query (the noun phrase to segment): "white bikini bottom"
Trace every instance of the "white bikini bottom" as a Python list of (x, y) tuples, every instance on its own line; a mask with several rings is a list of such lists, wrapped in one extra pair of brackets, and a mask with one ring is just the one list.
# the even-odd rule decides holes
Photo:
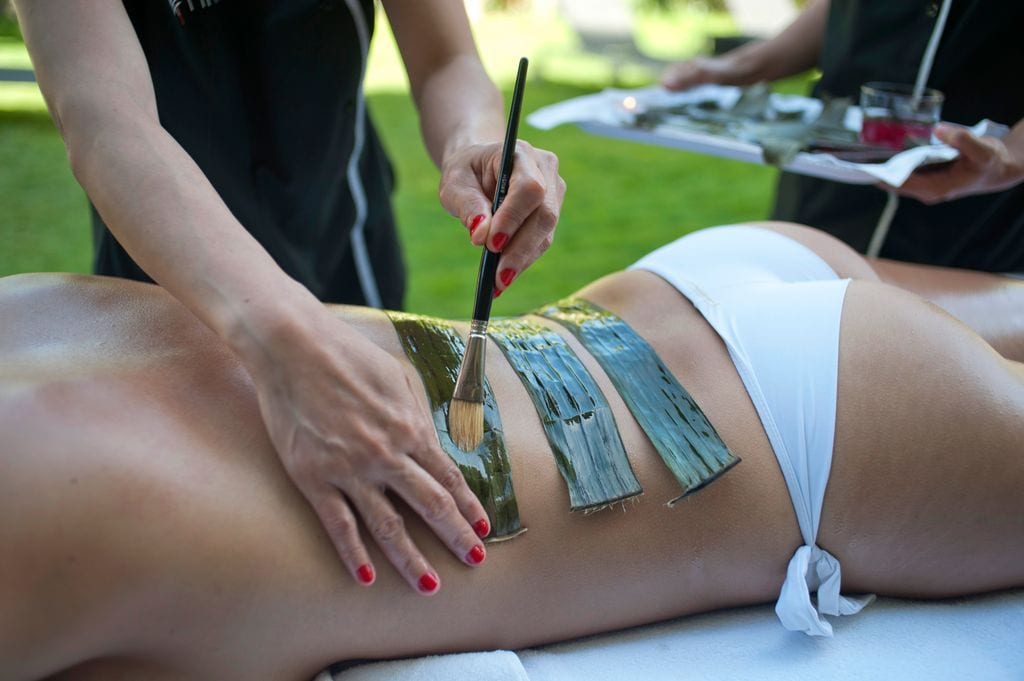
[[(694, 232), (645, 256), (631, 268), (650, 271), (667, 280), (689, 299), (722, 338), (762, 422), (785, 479), (805, 543), (792, 556), (775, 610), (785, 627), (812, 635), (831, 636), (833, 628), (820, 615), (851, 615), (861, 610), (874, 596), (851, 598), (840, 595), (841, 572), (838, 561), (815, 543), (831, 464), (836, 418), (840, 322), (844, 298), (849, 280), (841, 279), (818, 255), (794, 240), (760, 227), (733, 225)], [(817, 591), (816, 607), (810, 598)]]

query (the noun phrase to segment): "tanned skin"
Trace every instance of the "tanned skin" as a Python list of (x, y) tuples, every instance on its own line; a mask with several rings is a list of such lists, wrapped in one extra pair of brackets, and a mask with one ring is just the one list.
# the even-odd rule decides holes
[[(650, 272), (614, 273), (582, 290), (580, 295), (620, 315), (650, 342), (743, 463), (675, 508), (664, 505), (679, 489), (599, 367), (571, 336), (566, 339), (590, 369), (611, 404), (626, 450), (646, 493), (624, 510), (574, 516), (531, 402), (499, 351), (488, 353), (488, 375), (500, 406), (525, 535), (487, 548), (487, 560), (473, 569), (451, 554), (417, 515), (400, 505), (402, 524), (438, 569), (442, 586), (430, 599), (414, 593), (397, 570), (381, 569), (375, 584), (363, 588), (350, 578), (314, 513), (285, 473), (262, 424), (252, 379), (227, 347), (179, 303), (155, 286), (89, 277), (32, 274), (0, 280), (0, 601), (0, 681), (38, 679), (307, 679), (335, 660), (530, 646), (727, 606), (769, 602), (776, 598), (791, 554), (802, 542), (788, 492), (763, 428), (720, 339), (683, 296)], [(999, 354), (966, 325), (907, 291), (882, 283), (864, 260), (832, 238), (791, 225), (774, 225), (819, 252), (841, 276), (853, 276), (842, 317), (835, 450), (817, 543), (841, 561), (844, 591), (920, 597), (942, 597), (1024, 586), (1024, 367)], [(401, 365), (410, 382), (420, 384), (385, 316), (362, 308), (331, 309)], [(364, 537), (397, 529), (359, 524)]]

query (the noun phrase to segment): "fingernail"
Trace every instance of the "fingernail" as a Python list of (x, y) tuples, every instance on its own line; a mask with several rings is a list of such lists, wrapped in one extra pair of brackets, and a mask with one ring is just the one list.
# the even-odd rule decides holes
[(499, 279), (504, 287), (508, 287), (513, 281), (517, 274), (517, 270), (510, 268), (504, 268), (499, 274)]
[(493, 294), (493, 299), (497, 299), (498, 298), (502, 295), (503, 291), (504, 290), (500, 289), (495, 288)]
[(470, 564), (477, 565), (483, 562), (486, 556), (486, 555), (483, 545), (476, 545), (470, 550), (466, 556), (466, 559)]
[(373, 582), (375, 577), (373, 567), (368, 564), (363, 564), (357, 570), (357, 576), (359, 581), (364, 584), (368, 585)]
[(495, 252), (500, 252), (504, 248), (507, 243), (509, 238), (505, 233), (499, 233), (493, 236), (492, 242), (493, 248), (491, 249)]
[(472, 236), (486, 217), (482, 214), (479, 214), (472, 219), (469, 226), (469, 231)]
[(421, 592), (429, 594), (437, 590), (439, 583), (437, 576), (430, 572), (426, 572), (418, 579), (418, 586)]
[(482, 519), (473, 524), (473, 528), (477, 535), (481, 538), (488, 536), (491, 528), (487, 519)]

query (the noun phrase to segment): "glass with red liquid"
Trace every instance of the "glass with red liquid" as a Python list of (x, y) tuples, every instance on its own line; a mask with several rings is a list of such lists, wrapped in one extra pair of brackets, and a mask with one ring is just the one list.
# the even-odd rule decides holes
[(860, 104), (862, 112), (862, 123), (860, 139), (863, 143), (895, 149), (903, 149), (930, 143), (933, 128), (939, 122), (944, 96), (940, 91), (926, 88), (916, 100), (913, 95), (913, 86), (893, 83), (872, 82), (861, 85)]

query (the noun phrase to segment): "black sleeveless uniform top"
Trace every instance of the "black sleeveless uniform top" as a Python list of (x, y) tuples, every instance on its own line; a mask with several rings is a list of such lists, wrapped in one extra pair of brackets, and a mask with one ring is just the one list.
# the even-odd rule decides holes
[[(366, 51), (373, 28), (374, 0), (228, 0), (194, 11), (181, 11), (181, 22), (165, 0), (123, 0), (143, 48), (152, 77), (161, 124), (197, 163), (236, 218), (269, 252), (284, 271), (307, 286), (320, 300), (400, 308), (404, 289), (404, 270), (390, 205), (393, 178), (391, 168), (366, 111), (361, 88)], [(94, 212), (97, 273), (147, 280), (141, 269), (134, 263)]]
[[(1012, 126), (1024, 117), (1024, 91), (1017, 79), (1024, 68), (1024, 42), (1019, 34), (1024, 24), (1024, 3), (1019, 0), (954, 0), (927, 85), (945, 92), (943, 120), (971, 125), (984, 118)], [(1003, 192), (969, 197), (932, 206), (902, 197), (880, 256), (908, 261), (1001, 272), (1024, 272), (1024, 184)], [(813, 93), (818, 97), (851, 97), (856, 104), (861, 84), (870, 80), (913, 84), (940, 9), (942, 0), (832, 0), (820, 65), (823, 74)], [(885, 193), (873, 187), (846, 185), (784, 173), (781, 177), (773, 217), (807, 223), (833, 234), (864, 253), (886, 200)]]

